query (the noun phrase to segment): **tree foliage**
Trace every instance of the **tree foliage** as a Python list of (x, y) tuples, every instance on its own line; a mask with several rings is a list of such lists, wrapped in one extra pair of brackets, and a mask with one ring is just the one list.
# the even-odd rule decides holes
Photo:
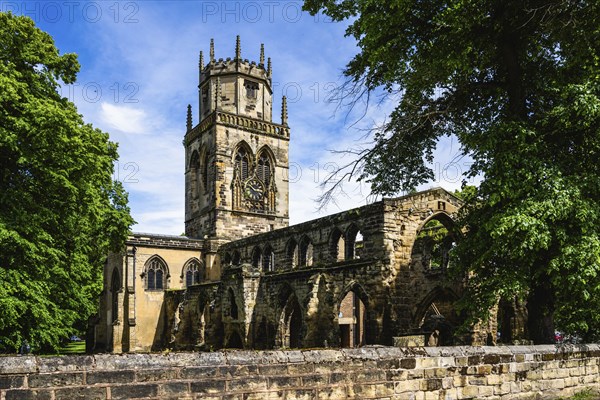
[(600, 3), (594, 1), (500, 0), (428, 0), (358, 1), (305, 0), (305, 8), (313, 14), (321, 11), (338, 21), (351, 20), (346, 34), (356, 39), (360, 50), (344, 71), (351, 82), (365, 86), (369, 92), (381, 86), (400, 97), (387, 125), (375, 134), (374, 145), (358, 161), (358, 178), (370, 182), (374, 193), (389, 195), (408, 190), (434, 177), (428, 165), (440, 137), (452, 134), (458, 138), (462, 153), (475, 161), (465, 177), (482, 176), (482, 183), (468, 198), (461, 217), (467, 232), (455, 250), (459, 272), (471, 274), (465, 306), (473, 316), (480, 317), (501, 297), (525, 296), (528, 300), (529, 336), (537, 342), (552, 341), (554, 316), (563, 328), (591, 334), (600, 328), (600, 317), (596, 310), (600, 296), (600, 174), (598, 162), (600, 150)]
[(58, 94), (59, 82), (74, 83), (79, 67), (75, 53), (60, 55), (49, 35), (35, 27), (31, 19), (0, 12), (0, 346), (6, 351), (14, 351), (25, 338), (36, 347), (55, 348), (71, 334), (83, 330), (89, 316), (95, 312), (97, 299), (102, 286), (102, 265), (109, 249), (121, 248), (132, 222), (127, 205), (127, 196), (120, 184), (112, 180), (113, 164), (118, 157), (116, 144), (110, 142), (107, 134), (85, 123), (73, 104)]

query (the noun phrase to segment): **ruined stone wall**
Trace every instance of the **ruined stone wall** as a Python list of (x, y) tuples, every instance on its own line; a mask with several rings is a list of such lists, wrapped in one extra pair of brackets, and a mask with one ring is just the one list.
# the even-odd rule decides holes
[(367, 347), (362, 349), (287, 351), (233, 351), (206, 353), (136, 354), (50, 357), (0, 357), (0, 400), (47, 399), (161, 399), (219, 399), (385, 399), (389, 400), (412, 399), (530, 399), (567, 397), (584, 390), (600, 390), (600, 345), (580, 345), (568, 347), (542, 346), (414, 348)]
[[(245, 310), (236, 322), (223, 313), (224, 342), (214, 342), (215, 348), (228, 347), (228, 336), (236, 334), (242, 337), (243, 348), (261, 348), (340, 346), (342, 338), (338, 319), (342, 300), (351, 290), (364, 306), (364, 327), (359, 327), (365, 336), (356, 340), (361, 343), (391, 345), (394, 337), (421, 333), (429, 315), (439, 313), (445, 317), (439, 343), (450, 344), (454, 340), (452, 328), (460, 322), (453, 306), (460, 294), (461, 282), (448, 278), (445, 267), (434, 271), (424, 267), (418, 249), (414, 248), (417, 235), (426, 223), (434, 219), (453, 229), (452, 215), (458, 210), (459, 200), (440, 188), (396, 199), (390, 199), (278, 230), (249, 237), (225, 244), (218, 249), (223, 269), (221, 280), (222, 290), (232, 290), (239, 309)], [(486, 342), (480, 337), (464, 338), (466, 344), (479, 344)], [(294, 335), (294, 329), (299, 337), (292, 345), (286, 335)], [(432, 331), (440, 327), (429, 324), (426, 328)], [(310, 243), (310, 257), (303, 243)], [(229, 305), (225, 304), (221, 311), (226, 314)], [(293, 320), (294, 313), (302, 318)], [(490, 334), (486, 332), (481, 337), (486, 338)]]

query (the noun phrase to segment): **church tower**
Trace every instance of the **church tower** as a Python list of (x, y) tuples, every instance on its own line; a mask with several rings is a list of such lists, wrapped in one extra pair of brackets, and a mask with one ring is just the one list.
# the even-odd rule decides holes
[(272, 75), (270, 58), (265, 66), (264, 46), (261, 45), (259, 63), (242, 59), (239, 35), (236, 41), (234, 58), (216, 60), (214, 54), (214, 42), (211, 38), (208, 64), (205, 64), (203, 53), (200, 51), (199, 72), (199, 123), (194, 127), (191, 105), (187, 108), (187, 129), (184, 140), (186, 165), (185, 222), (185, 233), (189, 238), (211, 238), (229, 241), (288, 226), (289, 215), (288, 204), (288, 155), (290, 132), (287, 122), (287, 108), (285, 96), (282, 102), (282, 119), (280, 124), (272, 122)]

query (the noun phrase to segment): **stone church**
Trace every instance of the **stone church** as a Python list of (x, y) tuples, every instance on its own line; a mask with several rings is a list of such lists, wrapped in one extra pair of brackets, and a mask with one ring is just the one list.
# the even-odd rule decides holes
[(461, 281), (452, 280), (446, 272), (456, 233), (453, 221), (461, 200), (441, 188), (389, 199), (289, 227), (288, 151), (291, 135), (284, 96), (280, 122), (273, 122), (271, 59), (265, 60), (262, 44), (258, 63), (242, 58), (238, 36), (234, 58), (215, 59), (212, 39), (207, 63), (200, 51), (199, 74), (199, 123), (194, 127), (191, 106), (187, 106), (187, 128), (183, 140), (185, 151), (185, 236), (133, 233), (121, 253), (110, 254), (104, 268), (104, 283), (99, 314), (90, 324), (89, 340), (94, 351), (123, 352), (159, 351), (166, 348), (209, 350), (224, 348), (253, 348), (354, 347), (369, 344), (403, 344), (438, 345), (495, 341), (498, 329), (505, 340), (516, 339), (524, 332), (515, 312), (523, 308), (510, 304), (494, 314), (488, 325), (475, 328), (460, 340), (452, 332), (461, 320), (453, 305), (461, 295)]

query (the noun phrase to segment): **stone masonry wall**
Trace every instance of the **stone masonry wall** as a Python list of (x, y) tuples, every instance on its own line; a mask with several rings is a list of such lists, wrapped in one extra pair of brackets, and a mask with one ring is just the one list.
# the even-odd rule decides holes
[(0, 357), (0, 400), (54, 399), (189, 399), (226, 400), (242, 399), (531, 399), (564, 397), (588, 389), (598, 391), (600, 387), (600, 345), (571, 346), (444, 347), (424, 348), (366, 347), (360, 349), (269, 351), (233, 351), (205, 353), (135, 354), (49, 357)]

